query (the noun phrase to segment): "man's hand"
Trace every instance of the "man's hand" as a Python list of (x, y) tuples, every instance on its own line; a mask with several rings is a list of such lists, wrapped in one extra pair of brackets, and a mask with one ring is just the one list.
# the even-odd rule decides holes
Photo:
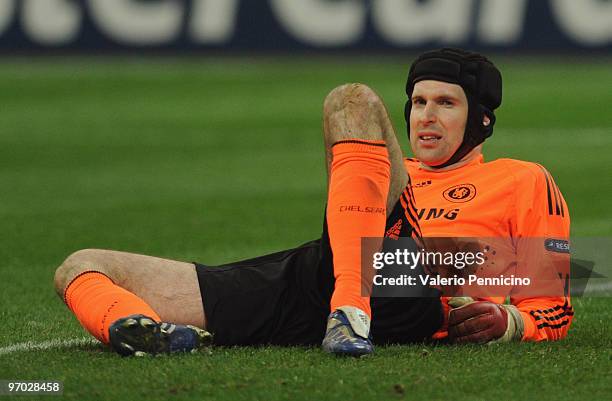
[(449, 315), (448, 330), (449, 339), (456, 343), (489, 343), (506, 342), (522, 339), (524, 325), (518, 309), (512, 305), (502, 305), (487, 301), (475, 301), (469, 297), (454, 297), (449, 300), (449, 304), (452, 308)]

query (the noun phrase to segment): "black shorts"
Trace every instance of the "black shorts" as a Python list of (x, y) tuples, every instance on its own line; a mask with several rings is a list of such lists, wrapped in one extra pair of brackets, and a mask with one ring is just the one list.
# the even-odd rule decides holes
[[(195, 263), (207, 324), (207, 329), (214, 334), (214, 342), (219, 345), (319, 345), (324, 337), (334, 283), (332, 255), (326, 223), (321, 238), (295, 248), (251, 259), (219, 266), (207, 266)], [(431, 296), (420, 298), (371, 298), (372, 316), (371, 332), (375, 343), (403, 343), (418, 342), (429, 339), (441, 326), (443, 319), (440, 299), (432, 291)], [(402, 227), (400, 236), (409, 237), (413, 233), (403, 203), (398, 201), (387, 221), (387, 231), (397, 235), (397, 227)]]

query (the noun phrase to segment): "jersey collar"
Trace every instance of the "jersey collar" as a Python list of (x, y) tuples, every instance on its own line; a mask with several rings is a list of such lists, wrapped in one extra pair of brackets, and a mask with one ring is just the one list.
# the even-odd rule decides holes
[(479, 155), (466, 163), (460, 166), (456, 167), (453, 165), (447, 167), (439, 170), (433, 170), (425, 169), (421, 163), (422, 162), (418, 162), (419, 170), (424, 171), (430, 173), (442, 173), (459, 169), (462, 169), (482, 164), (484, 163), (484, 158), (483, 154), (479, 154)]

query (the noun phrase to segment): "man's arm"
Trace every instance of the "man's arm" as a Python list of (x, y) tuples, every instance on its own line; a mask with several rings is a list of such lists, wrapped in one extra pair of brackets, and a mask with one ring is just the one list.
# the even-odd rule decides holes
[(573, 318), (574, 312), (569, 300), (569, 296), (567, 297), (533, 298), (520, 300), (512, 299), (520, 313), (524, 323), (524, 332), (521, 339), (525, 341), (559, 340), (566, 336)]
[(519, 300), (513, 298), (510, 304), (501, 304), (487, 300), (474, 300), (469, 297), (450, 298), (449, 305), (453, 308), (449, 315), (449, 339), (458, 343), (492, 343), (497, 342), (558, 340), (566, 336), (572, 321), (574, 313), (568, 297), (542, 297)]
[[(510, 297), (510, 304), (504, 305), (501, 299), (451, 299), (449, 303), (450, 308), (448, 330), (449, 340), (457, 342), (504, 342), (516, 340), (529, 341), (558, 340), (566, 336), (572, 321), (574, 313), (570, 300), (569, 289), (569, 248), (557, 245), (569, 244), (569, 212), (564, 199), (550, 174), (541, 166), (526, 162), (516, 174), (515, 209), (511, 219), (513, 238), (517, 238), (517, 275), (530, 277), (543, 283), (551, 283), (550, 288), (544, 288), (540, 283), (526, 290), (518, 291)], [(547, 245), (548, 240), (553, 240), (554, 246)], [(547, 276), (553, 279), (546, 281)]]
[[(519, 268), (528, 269), (525, 273), (540, 279), (543, 273), (553, 274), (557, 280), (552, 288), (531, 288), (530, 293), (536, 291), (542, 294), (521, 296), (520, 292), (510, 298), (511, 303), (520, 311), (524, 324), (523, 341), (558, 340), (566, 336), (572, 321), (574, 313), (571, 303), (569, 291), (570, 255), (569, 251), (570, 217), (567, 205), (551, 174), (542, 166), (535, 164), (529, 164), (532, 180), (523, 179), (523, 183), (517, 184), (523, 188), (517, 196), (516, 235), (525, 239), (517, 244), (517, 253), (519, 261)], [(535, 258), (537, 265), (528, 262)]]

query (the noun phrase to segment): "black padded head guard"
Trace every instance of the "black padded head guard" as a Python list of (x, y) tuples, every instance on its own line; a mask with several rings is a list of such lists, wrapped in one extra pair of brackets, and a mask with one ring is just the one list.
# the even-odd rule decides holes
[[(441, 168), (456, 163), (475, 147), (492, 135), (495, 122), (495, 116), (493, 110), (500, 106), (502, 97), (502, 79), (501, 74), (491, 61), (479, 54), (459, 49), (445, 48), (438, 50), (427, 52), (418, 57), (411, 65), (407, 80), (406, 89), (408, 100), (405, 106), (405, 116), (410, 136), (410, 125), (409, 121), (412, 103), (411, 99), (415, 84), (420, 81), (427, 80), (441, 81), (460, 85), (465, 92), (468, 100), (468, 116), (463, 141), (460, 146), (446, 163), (432, 167)], [(489, 117), (491, 121), (488, 126), (484, 126), (482, 122), (485, 115)]]

